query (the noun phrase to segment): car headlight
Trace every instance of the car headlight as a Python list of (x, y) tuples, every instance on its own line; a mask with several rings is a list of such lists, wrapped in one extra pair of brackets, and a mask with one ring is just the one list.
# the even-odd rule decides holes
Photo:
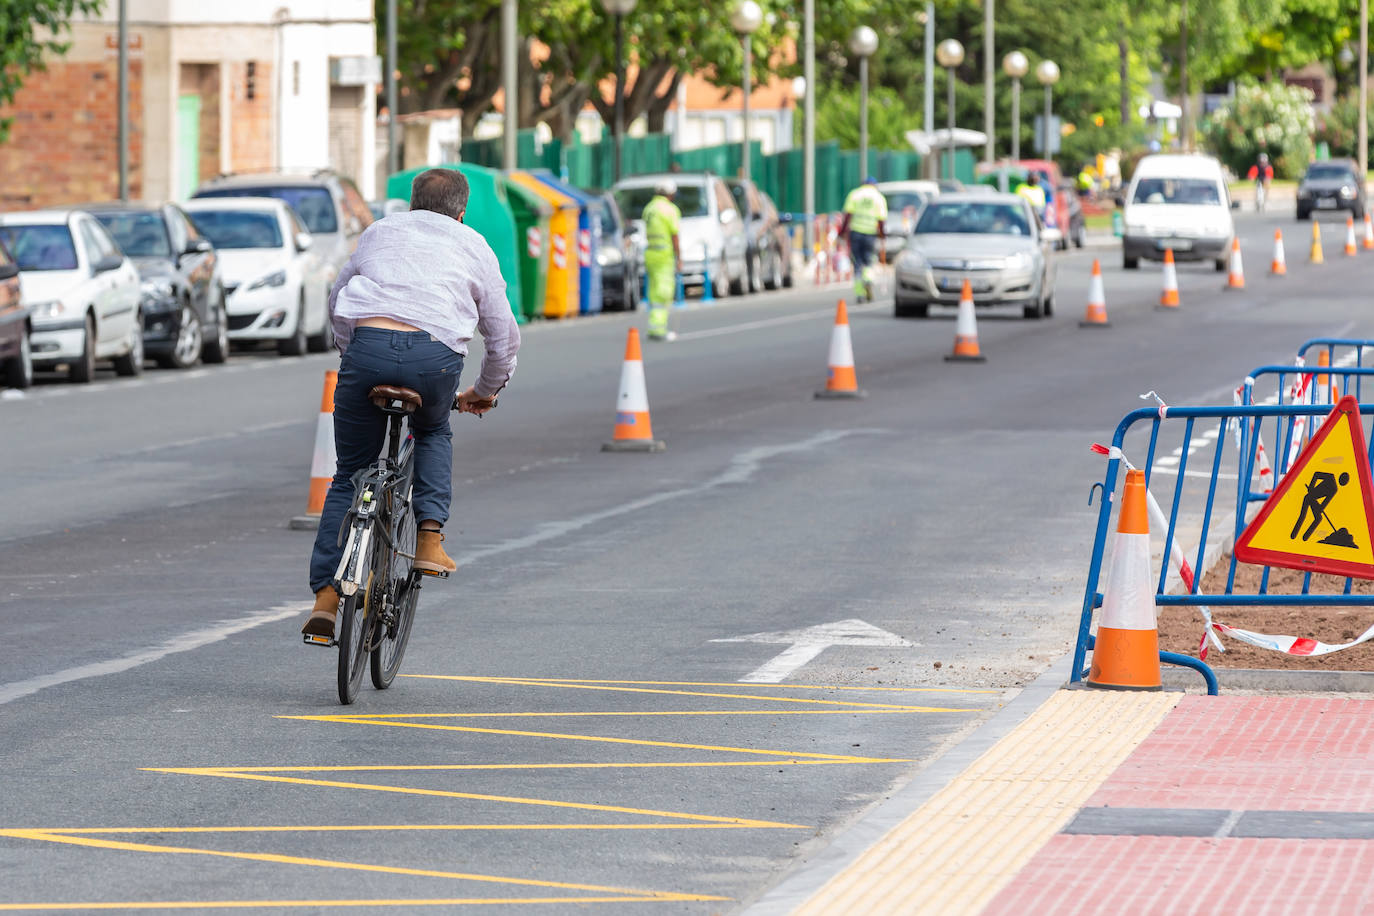
[(1340, 189), (1340, 197), (1347, 199), (1353, 199), (1356, 194), (1356, 190), (1353, 186), (1343, 185)]
[(599, 251), (597, 256), (598, 264), (603, 267), (621, 264), (623, 260), (623, 256), (619, 250), (613, 247), (602, 247)]
[(172, 299), (174, 290), (172, 283), (164, 278), (153, 278), (142, 281), (140, 285), (141, 299), (146, 303), (159, 303)]
[(926, 263), (924, 258), (919, 252), (908, 249), (899, 258), (899, 265), (905, 269), (916, 271), (920, 271), (926, 269)]
[(287, 276), (285, 270), (280, 270), (260, 278), (247, 286), (247, 290), (251, 291), (265, 287), (281, 287), (285, 285), (287, 281)]
[(58, 317), (66, 312), (65, 303), (59, 300), (54, 300), (32, 304), (30, 311), (32, 317), (41, 319)]
[(1006, 258), (1005, 263), (1005, 269), (1010, 270), (1029, 270), (1033, 265), (1033, 260), (1031, 254), (1027, 252), (1020, 252)]

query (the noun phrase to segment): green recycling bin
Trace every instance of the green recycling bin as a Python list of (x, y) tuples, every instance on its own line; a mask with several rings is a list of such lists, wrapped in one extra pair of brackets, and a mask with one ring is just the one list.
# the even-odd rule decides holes
[(522, 312), (526, 320), (541, 316), (544, 310), (549, 257), (550, 222), (553, 207), (538, 195), (516, 182), (507, 180), (505, 186), (508, 202), (514, 216), (516, 235), (516, 254), (520, 279)]
[[(526, 320), (521, 308), (520, 274), (516, 258), (516, 242), (514, 218), (505, 191), (505, 183), (499, 171), (469, 164), (463, 164), (437, 166), (461, 171), (469, 182), (470, 196), (464, 222), (484, 237), (494, 252), (507, 287), (506, 296), (512, 312), (521, 324)], [(388, 197), (409, 201), (411, 184), (416, 176), (428, 168), (420, 167), (393, 174), (387, 180)]]

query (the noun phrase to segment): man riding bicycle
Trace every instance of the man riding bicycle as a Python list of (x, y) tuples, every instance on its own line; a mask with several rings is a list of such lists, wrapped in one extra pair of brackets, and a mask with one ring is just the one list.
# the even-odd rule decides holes
[(1263, 210), (1269, 185), (1275, 173), (1266, 152), (1259, 152), (1256, 164), (1251, 166), (1247, 174), (1248, 179), (1256, 182), (1256, 207), (1257, 211)]
[[(433, 575), (457, 569), (443, 547), (442, 526), (448, 519), (451, 502), (452, 449), (449, 415), (452, 408), (480, 416), (490, 409), (513, 372), (521, 337), (505, 296), (505, 283), (492, 249), (479, 234), (462, 223), (470, 190), (460, 171), (433, 168), (418, 175), (412, 183), (411, 211), (394, 214), (369, 226), (329, 294), (329, 314), (341, 358), (333, 415), (338, 464), (324, 505), (310, 566), (310, 586), (316, 598), (302, 633), (333, 637), (339, 602), (332, 580), (341, 558), (338, 533), (354, 497), (353, 474), (378, 459), (386, 432), (387, 416), (367, 399), (370, 389), (380, 384), (409, 387), (420, 394), (424, 404), (410, 415), (410, 431), (415, 440), (413, 507), (418, 524), (414, 568)], [(459, 377), (474, 328), (483, 336), (485, 352), (478, 380), (458, 395)]]

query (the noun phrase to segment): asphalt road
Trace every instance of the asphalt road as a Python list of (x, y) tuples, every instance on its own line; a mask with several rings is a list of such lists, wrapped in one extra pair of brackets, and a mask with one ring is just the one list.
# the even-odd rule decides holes
[[(1181, 309), (1158, 312), (1159, 269), (1122, 272), (1116, 250), (1103, 256), (1111, 328), (1079, 329), (1092, 251), (1061, 257), (1056, 317), (979, 316), (985, 364), (948, 364), (954, 314), (897, 322), (885, 303), (850, 310), (863, 401), (818, 403), (837, 288), (776, 293), (680, 312), (680, 340), (646, 349), (648, 393), (663, 454), (606, 454), (628, 317), (608, 316), (528, 329), (517, 378), (489, 417), (455, 416), (455, 513), (448, 532), (460, 573), (426, 588), (401, 680), (342, 709), (334, 697), (334, 653), (299, 644), (310, 536), (285, 527), (303, 509), (321, 379), (332, 358), (238, 355), (226, 366), (76, 387), (54, 382), (0, 402), (0, 615), (6, 637), (0, 647), (0, 909), (238, 905), (391, 911), (478, 901), (519, 911), (736, 912), (816, 853), (833, 835), (976, 726), (1071, 645), (1096, 512), (1086, 500), (1102, 461), (1089, 451), (1152, 388), (1173, 404), (1223, 403), (1250, 367), (1287, 360), (1309, 336), (1374, 336), (1367, 291), (1374, 256), (1342, 257), (1339, 226), (1326, 225), (1326, 265), (1306, 265), (1307, 224), (1242, 216), (1248, 287), (1226, 294), (1212, 266), (1180, 265)], [(786, 632), (840, 622), (860, 644), (827, 647), (776, 684), (745, 681), (790, 647)], [(1265, 277), (1274, 225), (1289, 235), (1289, 277)]]

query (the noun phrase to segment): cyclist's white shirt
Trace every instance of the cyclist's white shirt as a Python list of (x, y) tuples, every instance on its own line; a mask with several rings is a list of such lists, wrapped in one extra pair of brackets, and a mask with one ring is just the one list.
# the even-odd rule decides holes
[(474, 386), (479, 397), (490, 397), (503, 388), (513, 372), (520, 343), (519, 329), (506, 298), (506, 286), (495, 255), (481, 234), (452, 218), (430, 211), (418, 210), (393, 214), (368, 226), (329, 294), (329, 315), (340, 352), (348, 347), (358, 320), (381, 316), (412, 325), (464, 356), (474, 331), (482, 333), (485, 349), (481, 372)]

